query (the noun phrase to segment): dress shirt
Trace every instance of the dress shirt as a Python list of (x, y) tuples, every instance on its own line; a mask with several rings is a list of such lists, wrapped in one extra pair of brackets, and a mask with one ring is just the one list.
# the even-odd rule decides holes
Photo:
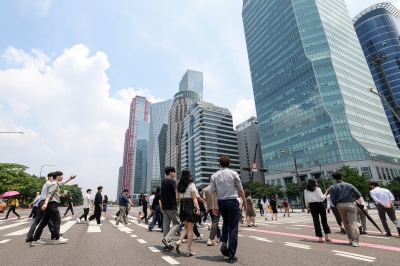
[(377, 204), (381, 203), (386, 206), (388, 205), (390, 200), (393, 200), (394, 202), (394, 197), (392, 193), (388, 190), (383, 188), (377, 187), (374, 188), (374, 189), (370, 191), (370, 194), (375, 203)]
[(33, 202), (33, 207), (37, 207), (40, 201), (40, 195), (39, 195), (37, 196), (36, 196)]
[[(52, 182), (48, 181), (45, 181), (47, 182), (43, 185), (40, 197), (40, 201), (44, 200), (46, 199), (46, 195), (48, 190), (48, 188)], [(60, 181), (62, 182), (57, 183), (61, 186), (65, 184), (65, 181)]]
[(58, 185), (57, 181), (53, 181), (49, 186), (47, 192), (46, 197), (49, 197), (49, 202), (53, 202), (60, 203), (60, 192), (59, 183)]
[(326, 196), (324, 195), (319, 187), (317, 187), (314, 191), (310, 191), (306, 190), (304, 192), (305, 200), (305, 204), (307, 208), (309, 207), (309, 203), (319, 202), (323, 202), (326, 198)]
[(218, 192), (219, 200), (236, 199), (238, 196), (238, 190), (242, 190), (243, 188), (241, 181), (237, 172), (226, 168), (221, 168), (219, 171), (212, 175), (210, 183), (211, 187), (210, 190), (212, 194)]
[(129, 200), (127, 196), (125, 194), (121, 194), (119, 198), (119, 206), (123, 206), (127, 207), (128, 205)]
[(357, 203), (363, 206), (364, 210), (368, 209), (367, 208), (364, 198), (361, 196), (359, 199), (355, 200)]
[[(206, 198), (207, 205), (207, 209), (210, 210), (212, 210), (211, 193), (210, 191), (211, 187), (209, 184), (207, 187), (203, 189), (204, 194)], [(215, 201), (215, 205), (217, 209), (218, 207), (218, 195), (219, 194), (215, 193), (215, 198), (214, 196)]]
[(330, 187), (331, 202), (332, 202), (335, 207), (338, 203), (350, 203), (354, 202), (354, 198), (359, 199), (361, 195), (359, 191), (352, 185), (348, 183), (341, 181), (337, 181), (335, 184)]
[(149, 204), (151, 207), (155, 196), (156, 195), (151, 195), (149, 198)]

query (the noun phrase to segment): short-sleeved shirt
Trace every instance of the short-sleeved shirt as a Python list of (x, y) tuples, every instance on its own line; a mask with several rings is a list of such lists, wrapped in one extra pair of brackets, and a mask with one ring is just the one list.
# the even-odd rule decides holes
[(90, 194), (86, 194), (86, 195), (83, 202), (83, 208), (89, 208), (89, 204), (88, 199), (90, 202)]
[(211, 186), (211, 193), (219, 192), (218, 193), (219, 200), (234, 199), (238, 198), (238, 190), (242, 190), (243, 188), (241, 181), (237, 172), (226, 168), (221, 168), (219, 171), (212, 175), (210, 184)]
[(159, 206), (160, 194), (159, 194), (154, 197), (152, 205), (152, 209), (155, 209), (156, 206)]
[(129, 199), (128, 198), (125, 194), (121, 194), (119, 197), (119, 206), (126, 206), (124, 207), (128, 206)]
[(161, 188), (161, 196), (162, 210), (177, 210), (176, 193), (176, 182), (175, 180), (168, 177), (162, 181)]
[(153, 201), (155, 197), (155, 195), (151, 195), (148, 200), (149, 205), (152, 206)]
[(192, 198), (192, 192), (195, 192), (197, 195), (197, 189), (194, 183), (190, 183), (188, 187), (186, 189), (185, 193), (179, 193), (179, 197), (182, 199), (183, 198)]
[(288, 207), (289, 205), (290, 204), (286, 201), (283, 201), (282, 204), (284, 207)]

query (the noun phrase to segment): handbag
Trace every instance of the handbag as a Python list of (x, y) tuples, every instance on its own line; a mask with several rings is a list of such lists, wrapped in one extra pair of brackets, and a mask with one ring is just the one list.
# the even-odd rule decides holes
[(270, 204), (268, 207), (268, 210), (272, 210), (272, 206)]

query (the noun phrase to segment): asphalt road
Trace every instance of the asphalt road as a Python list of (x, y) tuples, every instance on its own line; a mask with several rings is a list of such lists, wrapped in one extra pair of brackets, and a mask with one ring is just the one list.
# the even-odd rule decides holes
[[(145, 224), (137, 224), (134, 211), (130, 212), (131, 227), (126, 227), (122, 225), (118, 228), (113, 228), (114, 222), (113, 217), (117, 211), (117, 207), (109, 207), (109, 219), (102, 220), (103, 226), (97, 226), (94, 221), (88, 227), (85, 223), (79, 224), (75, 221), (82, 213), (82, 207), (75, 207), (75, 218), (69, 214), (62, 219), (61, 230), (69, 240), (67, 244), (39, 246), (31, 247), (24, 240), (32, 221), (27, 219), (30, 210), (17, 210), (21, 216), (19, 220), (11, 213), (8, 220), (3, 220), (5, 213), (0, 214), (0, 265), (86, 265), (90, 264), (103, 265), (173, 265), (177, 264), (186, 265), (224, 265), (228, 263), (219, 252), (220, 244), (210, 247), (206, 245), (209, 234), (208, 229), (200, 229), (200, 233), (204, 235), (203, 239), (194, 241), (192, 250), (197, 256), (191, 257), (179, 256), (175, 251), (169, 252), (163, 251), (162, 234), (158, 229), (149, 232)], [(332, 265), (400, 265), (400, 240), (393, 224), (388, 222), (394, 237), (387, 237), (381, 234), (368, 222), (368, 235), (359, 236), (362, 247), (354, 248), (348, 245), (347, 236), (341, 235), (332, 214), (328, 215), (332, 233), (333, 242), (320, 244), (315, 236), (311, 215), (297, 211), (289, 217), (283, 217), (283, 213), (279, 213), (278, 221), (265, 220), (257, 215), (258, 228), (244, 226), (240, 227), (237, 256), (239, 260), (235, 265), (311, 265), (315, 264)], [(49, 240), (50, 236), (47, 227), (41, 236)], [(376, 211), (372, 210), (370, 214), (380, 224)], [(183, 252), (187, 244), (183, 244)], [(66, 208), (60, 208), (63, 212)]]

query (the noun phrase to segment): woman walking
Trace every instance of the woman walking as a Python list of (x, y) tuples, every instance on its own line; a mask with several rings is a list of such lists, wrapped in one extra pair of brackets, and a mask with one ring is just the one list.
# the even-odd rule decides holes
[(183, 169), (181, 179), (177, 186), (177, 190), (179, 194), (180, 202), (180, 220), (184, 222), (185, 226), (180, 235), (180, 240), (176, 242), (176, 250), (179, 255), (181, 253), (182, 243), (186, 235), (188, 238), (186, 256), (195, 256), (191, 249), (193, 240), (193, 231), (194, 225), (198, 219), (198, 217), (200, 214), (200, 210), (199, 205), (197, 199), (197, 190), (193, 181), (192, 174), (189, 169)]
[(251, 193), (248, 189), (245, 193), (247, 207), (246, 211), (247, 221), (247, 226), (250, 227), (257, 227), (257, 225), (255, 225), (255, 219), (256, 215), (254, 206), (253, 201), (251, 197)]
[[(155, 214), (152, 221), (148, 227), (150, 232), (154, 228), (157, 222), (159, 221), (161, 213), (160, 205), (159, 201), (160, 201), (161, 186), (157, 186), (154, 199), (153, 198), (152, 208), (155, 212)], [(161, 220), (161, 224), (158, 226), (162, 228), (162, 218)]]
[[(332, 240), (328, 237), (331, 232), (330, 228), (327, 222), (327, 218), (325, 208), (323, 202), (326, 198), (326, 197), (330, 190), (329, 187), (323, 195), (321, 189), (317, 187), (317, 183), (315, 179), (309, 179), (306, 188), (304, 192), (305, 200), (305, 204), (307, 208), (307, 212), (312, 214), (316, 237), (319, 237), (319, 242), (322, 243), (324, 242), (322, 233), (321, 228), (321, 224), (322, 222), (323, 229), (325, 234), (325, 238), (326, 242), (332, 242)], [(321, 223), (320, 221), (321, 217)]]
[(19, 218), (17, 219), (20, 219), (20, 215), (16, 212), (16, 208), (20, 207), (19, 206), (19, 203), (16, 197), (14, 196), (11, 201), (10, 203), (10, 207), (5, 218), (3, 219), (8, 219), (8, 217), (11, 211)]
[(108, 197), (109, 196), (105, 195), (103, 201), (102, 211), (104, 214), (104, 218), (107, 219), (108, 219), (107, 212), (106, 214), (108, 202)]
[(268, 220), (268, 218), (267, 218), (270, 211), (269, 208), (269, 202), (266, 196), (264, 196), (261, 201), (261, 203), (260, 201), (262, 207), (263, 207), (264, 212), (265, 220)]
[(144, 214), (142, 218), (140, 218), (139, 224), (140, 222), (140, 221), (144, 219), (146, 224), (147, 224), (147, 212), (148, 206), (147, 195), (143, 195), (142, 200), (143, 214)]
[(272, 196), (270, 201), (270, 205), (272, 210), (272, 217), (271, 219), (272, 221), (275, 215), (275, 219), (277, 222), (278, 218), (277, 220), (278, 217), (277, 204), (276, 200), (274, 196)]

